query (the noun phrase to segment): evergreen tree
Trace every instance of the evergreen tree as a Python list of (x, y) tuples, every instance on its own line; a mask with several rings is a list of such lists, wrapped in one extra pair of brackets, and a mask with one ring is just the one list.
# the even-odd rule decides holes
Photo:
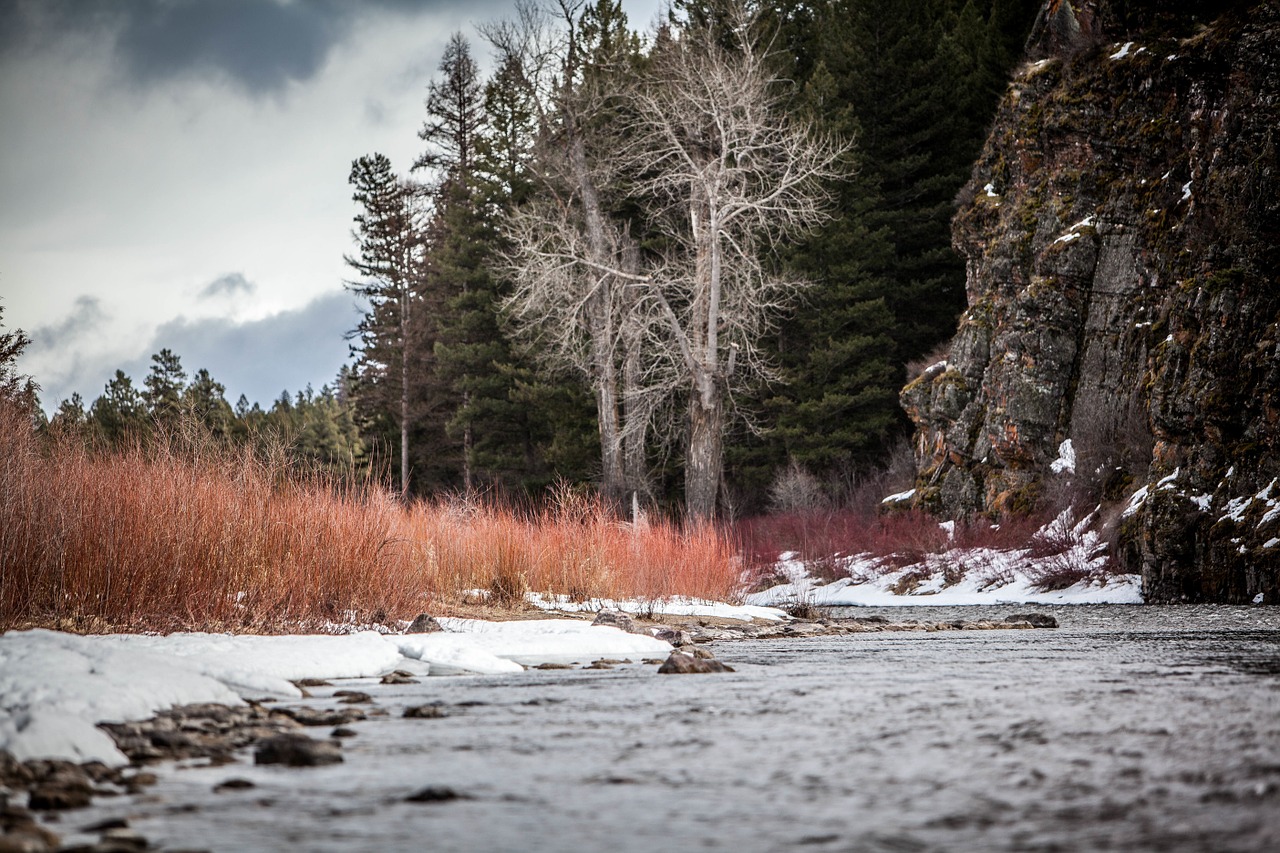
[(355, 189), (353, 200), (362, 208), (355, 218), (358, 253), (344, 260), (361, 278), (347, 283), (348, 288), (369, 300), (370, 308), (354, 333), (358, 342), (354, 347), (360, 379), (357, 401), (366, 409), (371, 420), (391, 425), (398, 434), (399, 483), (402, 494), (409, 494), (412, 452), (410, 443), (428, 395), (420, 385), (430, 375), (431, 315), (420, 303), (418, 291), (425, 249), (413, 189), (395, 175), (389, 159), (380, 153), (354, 160), (348, 181)]
[(180, 357), (165, 347), (151, 357), (152, 363), (150, 371), (144, 381), (142, 396), (152, 420), (158, 425), (167, 428), (176, 427), (182, 414), (182, 398), (187, 376), (181, 365)]
[[(34, 415), (40, 411), (37, 399), (38, 386), (32, 379), (17, 372), (16, 361), (19, 356), (32, 341), (20, 328), (9, 332), (0, 332), (0, 401), (8, 401), (24, 407)], [(3, 305), (0, 303), (0, 330), (3, 329)]]
[(105, 386), (104, 393), (95, 400), (90, 410), (89, 419), (96, 434), (108, 444), (118, 446), (126, 441), (145, 436), (149, 431), (147, 405), (141, 393), (135, 388), (130, 377), (118, 369)]
[(183, 393), (181, 404), (183, 412), (205, 427), (211, 436), (222, 440), (230, 439), (235, 431), (234, 426), (235, 414), (225, 398), (225, 386), (214, 380), (207, 369), (200, 368)]

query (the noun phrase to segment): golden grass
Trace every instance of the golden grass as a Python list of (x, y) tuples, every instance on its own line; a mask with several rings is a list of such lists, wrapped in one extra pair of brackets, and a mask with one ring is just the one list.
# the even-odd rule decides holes
[(0, 628), (40, 625), (87, 630), (322, 630), (327, 623), (393, 623), (421, 612), (447, 613), (476, 589), (487, 591), (490, 604), (520, 608), (527, 590), (586, 598), (656, 598), (679, 595), (726, 600), (737, 594), (739, 566), (730, 537), (714, 526), (685, 529), (664, 520), (638, 527), (617, 522), (599, 502), (564, 492), (551, 509), (520, 511), (483, 502), (436, 501), (403, 505), (385, 490), (290, 475), (284, 459), (264, 459), (249, 450), (179, 447), (177, 442), (154, 442), (119, 451), (96, 452), (73, 440), (40, 440), (21, 413), (0, 405)]

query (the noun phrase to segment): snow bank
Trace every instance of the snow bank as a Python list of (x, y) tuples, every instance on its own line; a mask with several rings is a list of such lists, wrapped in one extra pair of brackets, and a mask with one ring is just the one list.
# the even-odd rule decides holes
[(380, 675), (395, 669), (401, 657), (396, 647), (380, 634), (371, 631), (344, 636), (317, 635), (270, 636), (188, 633), (165, 636), (109, 635), (101, 638), (104, 642), (155, 653), (179, 661), (190, 670), (217, 680), (244, 696), (272, 696), (300, 698), (302, 693), (290, 682), (304, 678), (348, 678)]
[(527, 597), (530, 603), (542, 609), (560, 612), (597, 612), (601, 610), (617, 610), (633, 614), (679, 616), (706, 616), (750, 621), (756, 619), (768, 621), (785, 621), (788, 617), (784, 612), (776, 608), (753, 605), (734, 605), (723, 602), (711, 601), (683, 597), (649, 600), (631, 600), (593, 599), (583, 602), (574, 602), (567, 596), (547, 596), (531, 592)]
[(46, 757), (121, 765), (127, 761), (96, 723), (146, 719), (171, 706), (202, 702), (239, 704), (242, 697), (301, 697), (292, 679), (378, 676), (399, 667), (407, 657), (429, 663), (431, 674), (521, 672), (525, 663), (587, 661), (601, 657), (666, 656), (672, 646), (653, 637), (629, 634), (615, 628), (562, 619), (495, 623), (442, 618), (446, 632), (421, 635), (381, 635), (370, 631), (346, 636), (262, 636), (189, 633), (166, 636), (113, 635), (85, 637), (42, 630), (7, 633), (0, 637), (0, 748), (23, 760)]
[(80, 762), (97, 760), (114, 766), (128, 762), (109, 737), (93, 724), (142, 719), (173, 705), (200, 702), (241, 703), (237, 693), (217, 679), (196, 671), (183, 661), (135, 646), (42, 630), (0, 635), (0, 748), (23, 760), (38, 758), (64, 758)]
[[(1033, 558), (1027, 549), (1002, 550), (985, 548), (953, 549), (945, 553), (927, 555), (921, 562), (901, 568), (886, 569), (878, 558), (863, 554), (843, 559), (844, 568), (850, 576), (827, 584), (809, 576), (801, 561), (793, 559), (780, 561), (775, 572), (788, 581), (747, 596), (747, 603), (764, 606), (784, 606), (801, 603), (817, 606), (934, 606), (1016, 604), (1142, 604), (1140, 575), (1125, 575), (1083, 580), (1064, 589), (1044, 592), (1036, 589), (1035, 576), (1058, 565), (1073, 565), (1088, 569), (1100, 569), (1103, 558), (1090, 556), (1097, 551), (1096, 534), (1082, 529), (1087, 519), (1068, 532), (1079, 539), (1065, 554), (1047, 558)], [(1045, 528), (1046, 534), (1065, 523), (1061, 518)]]
[(392, 637), (403, 656), (429, 662), (432, 674), (446, 674), (456, 666), (474, 672), (520, 672), (524, 664), (584, 662), (600, 657), (663, 656), (671, 652), (671, 645), (648, 635), (630, 634), (612, 626), (594, 626), (578, 620), (534, 620), (494, 622), (445, 618), (438, 620), (447, 632)]

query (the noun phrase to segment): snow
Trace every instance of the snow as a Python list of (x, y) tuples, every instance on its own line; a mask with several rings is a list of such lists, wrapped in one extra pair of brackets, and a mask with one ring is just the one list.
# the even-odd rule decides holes
[(221, 682), (241, 695), (299, 698), (302, 694), (291, 681), (309, 677), (346, 678), (380, 675), (396, 668), (401, 654), (380, 634), (370, 631), (344, 636), (313, 635), (289, 636), (266, 636), (189, 633), (164, 636), (106, 635), (104, 641), (132, 648), (141, 649), (181, 661), (191, 670)]
[(439, 619), (446, 632), (393, 637), (402, 653), (407, 657), (430, 662), (433, 675), (456, 666), (469, 672), (521, 672), (524, 664), (587, 662), (592, 658), (636, 656), (650, 657), (670, 654), (671, 645), (648, 635), (627, 633), (613, 626), (595, 626), (583, 621), (550, 619), (496, 622), (456, 619)]
[[(1044, 592), (1034, 589), (1033, 581), (1020, 569), (1026, 562), (1025, 551), (1004, 552), (987, 549), (970, 549), (959, 557), (975, 564), (958, 583), (947, 585), (940, 560), (929, 560), (926, 565), (937, 569), (908, 594), (899, 594), (893, 590), (906, 576), (920, 570), (923, 566), (912, 566), (867, 579), (845, 578), (823, 585), (810, 581), (784, 584), (747, 596), (748, 602), (764, 605), (804, 603), (814, 606), (928, 606), (1022, 604), (1142, 604), (1140, 575), (1127, 575), (1113, 578), (1106, 583), (1082, 581), (1066, 589)], [(862, 567), (875, 569), (863, 561)]]
[(1116, 61), (1124, 58), (1130, 55), (1130, 51), (1134, 44), (1135, 43), (1131, 41), (1126, 43), (1115, 53), (1111, 54), (1109, 58), (1113, 61)]
[[(561, 612), (598, 612), (602, 610), (617, 610), (631, 614), (681, 616), (706, 616), (750, 621), (756, 619), (768, 621), (783, 621), (788, 618), (786, 614), (775, 608), (741, 605), (683, 597), (647, 600), (630, 600), (594, 599), (576, 602), (565, 596), (547, 596), (537, 593), (529, 593), (526, 598), (530, 603), (542, 609)], [(790, 551), (783, 559), (790, 559)]]
[(1071, 226), (1065, 234), (1057, 238), (1054, 243), (1069, 243), (1080, 237), (1080, 229), (1094, 227), (1096, 222), (1096, 216), (1090, 215)]
[(1197, 495), (1189, 496), (1189, 500), (1197, 506), (1201, 512), (1208, 512), (1211, 507), (1213, 498), (1211, 494), (1201, 494)]
[(1280, 538), (1271, 538), (1261, 546), (1265, 549), (1269, 549), (1275, 547), (1280, 544)]
[(993, 183), (987, 183), (983, 188), (985, 192), (987, 197), (992, 198), (1000, 198), (999, 194), (995, 192), (995, 188)]
[(165, 636), (117, 635), (86, 637), (43, 630), (12, 632), (0, 636), (0, 749), (20, 759), (53, 758), (121, 765), (128, 761), (96, 723), (147, 719), (160, 710), (182, 704), (213, 702), (233, 705), (248, 697), (302, 697), (291, 679), (377, 676), (402, 666), (406, 658), (428, 663), (430, 675), (521, 672), (525, 663), (588, 661), (600, 657), (665, 656), (672, 646), (655, 638), (573, 620), (537, 620), (497, 623), (441, 618), (445, 633), (392, 635), (365, 632), (344, 636), (269, 636), (190, 633)]
[(916, 491), (914, 488), (907, 491), (890, 495), (884, 498), (881, 503), (883, 504), (903, 502), (911, 500), (915, 495)]
[[(793, 556), (780, 560), (774, 572), (787, 581), (746, 597), (748, 604), (778, 606), (801, 603), (817, 606), (926, 606), (1018, 604), (1136, 604), (1142, 602), (1140, 575), (1108, 575), (1101, 539), (1092, 528), (1096, 512), (1077, 520), (1072, 509), (1067, 509), (1034, 536), (1048, 542), (1062, 543), (1061, 553), (1046, 557), (1033, 557), (1031, 549), (951, 548), (942, 553), (927, 554), (912, 565), (898, 566), (866, 553), (843, 558), (842, 567), (848, 576), (826, 584), (808, 574), (802, 562)], [(1088, 577), (1065, 589), (1044, 592), (1036, 589), (1036, 577), (1066, 569), (1082, 569)]]
[(1143, 486), (1131, 495), (1126, 507), (1121, 516), (1123, 518), (1127, 518), (1135, 514), (1144, 504), (1149, 493), (1149, 486)]
[(110, 738), (93, 724), (146, 718), (171, 705), (201, 702), (241, 703), (239, 695), (221, 681), (199, 672), (186, 663), (136, 645), (104, 642), (102, 638), (89, 638), (43, 630), (8, 633), (0, 637), (0, 747), (20, 760), (39, 758), (64, 758), (78, 762), (99, 761), (112, 765), (128, 763)]
[(1193, 182), (1189, 180), (1182, 188), (1182, 192), (1181, 201), (1186, 201), (1192, 197), (1191, 187)]
[(1051, 470), (1055, 473), (1069, 473), (1074, 474), (1076, 470), (1076, 458), (1073, 444), (1071, 439), (1066, 439), (1059, 445), (1058, 452), (1058, 458), (1051, 463)]

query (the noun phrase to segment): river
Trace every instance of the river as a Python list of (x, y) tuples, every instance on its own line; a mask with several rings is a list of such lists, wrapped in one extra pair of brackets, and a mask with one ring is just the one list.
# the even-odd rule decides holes
[[(221, 851), (564, 851), (568, 850), (1043, 851), (1071, 850), (1280, 851), (1280, 607), (860, 608), (842, 615), (884, 615), (895, 621), (997, 617), (1032, 609), (1057, 617), (1056, 629), (869, 634), (716, 644), (715, 654), (738, 671), (731, 674), (668, 676), (638, 662), (610, 670), (530, 671), (517, 675), (426, 678), (418, 685), (380, 685), (373, 678), (339, 683), (300, 704), (333, 707), (332, 690), (357, 686), (389, 714), (352, 725), (358, 734), (344, 742), (345, 764), (309, 769), (252, 766), (251, 759), (221, 767), (160, 767), (160, 783), (139, 797), (98, 799), (91, 809), (67, 816), (60, 833), (105, 817), (123, 816), (156, 846)], [(409, 803), (405, 797), (427, 786), (446, 786), (461, 796), (448, 802)], [(402, 719), (405, 706), (441, 702), (449, 716), (424, 720)], [(214, 786), (230, 778), (252, 781), (253, 788), (213, 793)]]

